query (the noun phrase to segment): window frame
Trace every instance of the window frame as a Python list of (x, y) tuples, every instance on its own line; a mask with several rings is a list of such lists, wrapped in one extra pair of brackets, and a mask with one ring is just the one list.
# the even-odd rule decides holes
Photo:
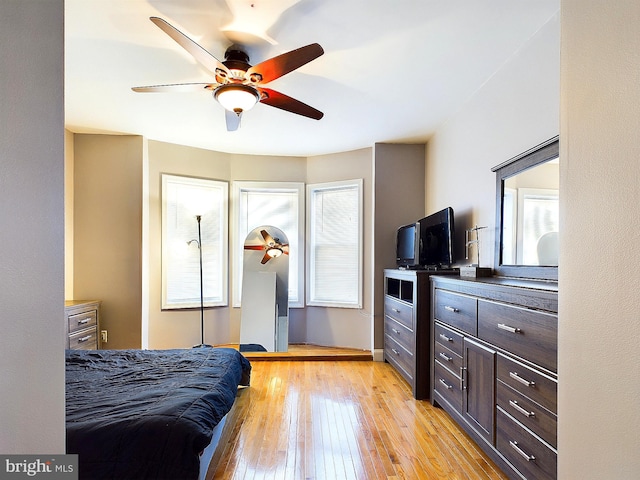
[[(244, 241), (248, 233), (255, 228), (269, 223), (265, 222), (260, 225), (244, 225), (247, 230), (243, 236), (240, 231), (241, 195), (245, 192), (251, 192), (296, 193), (298, 203), (297, 208), (297, 242), (298, 246), (296, 257), (298, 265), (297, 272), (297, 298), (289, 298), (289, 308), (303, 308), (305, 295), (305, 237), (305, 182), (240, 181), (232, 181), (232, 229), (234, 241), (231, 246), (231, 256), (233, 260), (232, 271), (233, 280), (232, 285), (232, 305), (235, 309), (241, 306)], [(296, 251), (295, 247), (289, 249), (290, 253), (289, 260), (290, 269), (289, 276), (289, 282), (291, 282), (292, 253)], [(287, 234), (290, 245), (294, 239), (279, 225), (273, 225)]]
[[(168, 212), (168, 206), (170, 199), (169, 187), (171, 183), (213, 190), (212, 194), (217, 194), (219, 202), (211, 208), (216, 209), (219, 217), (219, 226), (217, 234), (221, 240), (212, 254), (218, 254), (220, 268), (217, 272), (217, 277), (220, 287), (213, 297), (204, 297), (204, 307), (211, 307), (228, 306), (228, 201), (229, 197), (228, 192), (229, 186), (227, 181), (162, 173), (161, 178), (161, 310), (168, 310), (192, 309), (200, 306), (199, 253), (198, 254), (198, 278), (195, 284), (196, 291), (194, 296), (184, 297), (185, 301), (173, 301), (168, 298), (168, 279), (174, 258), (181, 255), (193, 256), (193, 252), (188, 252), (190, 240), (197, 240), (197, 223), (194, 210), (195, 206), (187, 206), (185, 202), (181, 202), (182, 208), (176, 208), (176, 224), (181, 219), (185, 219), (189, 216), (193, 216), (194, 233), (193, 238), (184, 238), (185, 250), (177, 252), (176, 248), (181, 245), (182, 239), (170, 238)], [(215, 259), (209, 261), (210, 255), (203, 254), (203, 269), (205, 282), (211, 271), (215, 271)], [(187, 301), (186, 298), (197, 298), (193, 301)], [(208, 263), (212, 270), (207, 272)], [(200, 246), (191, 246), (194, 250)], [(205, 253), (207, 244), (202, 240), (205, 247)], [(187, 210), (191, 210), (187, 216)]]
[[(306, 280), (307, 292), (305, 297), (307, 306), (322, 307), (351, 308), (362, 309), (363, 301), (364, 243), (364, 202), (363, 179), (353, 179), (319, 183), (307, 184), (307, 215), (306, 219), (307, 257)], [(358, 204), (357, 209), (358, 220), (357, 235), (358, 239), (357, 252), (358, 274), (357, 299), (347, 302), (336, 300), (321, 300), (313, 298), (315, 290), (314, 273), (315, 269), (314, 258), (314, 233), (313, 229), (314, 223), (314, 193), (318, 191), (343, 190), (348, 187), (357, 189)]]

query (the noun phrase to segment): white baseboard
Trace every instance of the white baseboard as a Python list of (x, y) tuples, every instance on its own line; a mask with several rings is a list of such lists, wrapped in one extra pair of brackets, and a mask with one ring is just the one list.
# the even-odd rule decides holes
[(382, 349), (374, 349), (372, 353), (373, 359), (373, 361), (377, 361), (380, 362), (384, 361), (384, 350)]

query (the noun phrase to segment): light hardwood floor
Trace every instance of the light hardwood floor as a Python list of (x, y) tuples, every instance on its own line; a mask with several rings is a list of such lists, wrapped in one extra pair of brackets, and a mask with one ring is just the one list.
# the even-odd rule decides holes
[(208, 472), (207, 479), (328, 479), (507, 479), (495, 466), (449, 418), (443, 410), (431, 406), (428, 401), (413, 400), (408, 384), (386, 363), (367, 361), (289, 361), (275, 359), (252, 362), (251, 387), (239, 390), (235, 411), (237, 418), (230, 432), (216, 470)]

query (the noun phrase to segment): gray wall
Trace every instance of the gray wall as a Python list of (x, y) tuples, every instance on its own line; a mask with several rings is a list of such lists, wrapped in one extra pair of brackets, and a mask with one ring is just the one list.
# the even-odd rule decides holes
[(143, 138), (139, 136), (93, 135), (74, 135), (74, 154), (73, 271), (73, 294), (75, 300), (101, 300), (101, 328), (109, 332), (108, 341), (102, 348), (120, 349), (141, 347), (142, 290), (142, 228), (143, 184), (142, 180), (143, 164)]
[(64, 453), (64, 254), (64, 112), (63, 87), (63, 0), (38, 1), (4, 0), (0, 2), (0, 246), (0, 320), (3, 324), (0, 345), (0, 452), (21, 454)]

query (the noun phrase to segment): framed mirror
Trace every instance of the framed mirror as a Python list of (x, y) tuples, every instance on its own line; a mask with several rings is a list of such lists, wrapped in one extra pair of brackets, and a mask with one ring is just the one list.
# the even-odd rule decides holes
[(558, 280), (559, 194), (559, 138), (555, 137), (491, 169), (496, 173), (496, 218), (494, 274), (500, 276), (548, 280)]

